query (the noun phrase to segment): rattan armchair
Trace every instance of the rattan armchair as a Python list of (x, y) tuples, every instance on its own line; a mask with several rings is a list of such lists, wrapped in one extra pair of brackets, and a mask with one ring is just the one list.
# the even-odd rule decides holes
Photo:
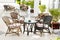
[(37, 22), (35, 26), (34, 33), (36, 33), (36, 30), (39, 30), (42, 36), (42, 33), (47, 33), (43, 31), (44, 29), (48, 31), (48, 33), (52, 34), (50, 32), (49, 26), (50, 27), (52, 19), (52, 16), (47, 15), (49, 16), (44, 16), (43, 18), (43, 22), (39, 21)]
[(15, 7), (10, 5), (4, 5), (4, 10), (9, 11), (14, 11), (15, 9)]
[(24, 27), (24, 20), (25, 20), (24, 16), (20, 16), (17, 12), (11, 12), (10, 14), (13, 21), (15, 22), (19, 22), (21, 25), (22, 26)]
[[(15, 33), (19, 36), (19, 32), (21, 32), (20, 23), (14, 23), (10, 17), (5, 16), (1, 18), (4, 20), (2, 21), (4, 21), (8, 28), (6, 34)], [(14, 30), (15, 30), (15, 31), (14, 32)]]

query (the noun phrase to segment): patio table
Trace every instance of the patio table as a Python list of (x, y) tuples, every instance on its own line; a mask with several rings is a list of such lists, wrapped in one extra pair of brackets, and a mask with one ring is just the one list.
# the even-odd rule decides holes
[(27, 20), (29, 21), (24, 21), (24, 33), (25, 31), (25, 25), (27, 24), (28, 25), (27, 28), (27, 34), (28, 36), (30, 31), (29, 30), (30, 28), (32, 33), (33, 24), (34, 26), (37, 21), (33, 20)]

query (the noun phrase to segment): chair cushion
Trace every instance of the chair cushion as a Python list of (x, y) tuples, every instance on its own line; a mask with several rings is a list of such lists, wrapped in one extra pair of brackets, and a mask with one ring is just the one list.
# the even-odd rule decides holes
[(24, 19), (25, 18), (21, 17), (20, 16), (19, 21), (22, 25), (24, 23)]
[(19, 20), (24, 20), (24, 18), (22, 17), (20, 17)]
[(37, 23), (38, 28), (39, 27), (43, 27), (43, 24), (41, 23)]
[(19, 23), (19, 20), (17, 19), (13, 19), (14, 24), (15, 23)]
[(43, 25), (45, 26), (43, 27), (48, 28), (48, 25), (46, 24)]
[(8, 25), (8, 27), (13, 28), (19, 27), (20, 25), (20, 23), (16, 23)]
[(10, 17), (9, 19), (10, 23), (13, 23), (13, 21)]

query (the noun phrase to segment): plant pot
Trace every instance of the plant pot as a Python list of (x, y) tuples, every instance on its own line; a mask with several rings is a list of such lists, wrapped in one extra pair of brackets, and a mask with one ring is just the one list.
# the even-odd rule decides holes
[(27, 11), (28, 10), (28, 6), (24, 4), (22, 4), (21, 3), (20, 8), (22, 11)]
[(52, 25), (53, 29), (59, 29), (59, 23), (57, 22), (52, 22)]
[(30, 12), (33, 13), (34, 13), (34, 9), (31, 9)]

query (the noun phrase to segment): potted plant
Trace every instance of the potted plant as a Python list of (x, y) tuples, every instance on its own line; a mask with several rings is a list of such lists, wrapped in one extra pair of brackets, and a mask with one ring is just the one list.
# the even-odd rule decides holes
[(45, 11), (46, 7), (45, 5), (40, 5), (38, 6), (40, 11), (41, 11), (40, 15), (42, 16), (44, 11)]
[(33, 10), (34, 6), (34, 0), (30, 1), (27, 1), (26, 4), (27, 5), (31, 7), (31, 8), (30, 12), (33, 13), (34, 13), (34, 8)]
[(53, 17), (53, 22), (57, 22), (59, 20), (60, 14), (60, 10), (59, 12), (60, 9), (49, 9), (49, 11)]
[(34, 8), (33, 10), (34, 6), (34, 1), (31, 1), (30, 5), (31, 3), (30, 7), (31, 5), (31, 9), (30, 12), (33, 13), (34, 13)]
[(60, 9), (49, 9), (49, 11), (51, 14), (53, 18), (52, 21), (52, 25), (53, 29), (59, 29), (59, 22), (56, 22), (59, 20), (60, 14)]
[(45, 5), (39, 5), (39, 8), (42, 14), (44, 11), (45, 11), (46, 7)]
[(28, 10), (28, 6), (24, 4), (22, 4), (21, 3), (20, 8), (22, 11), (27, 11)]
[(23, 11), (27, 11), (28, 9), (28, 5), (27, 7), (26, 2), (27, 1), (23, 0), (22, 1), (20, 5), (20, 9)]
[(21, 4), (21, 0), (16, 0), (17, 5), (18, 4)]

